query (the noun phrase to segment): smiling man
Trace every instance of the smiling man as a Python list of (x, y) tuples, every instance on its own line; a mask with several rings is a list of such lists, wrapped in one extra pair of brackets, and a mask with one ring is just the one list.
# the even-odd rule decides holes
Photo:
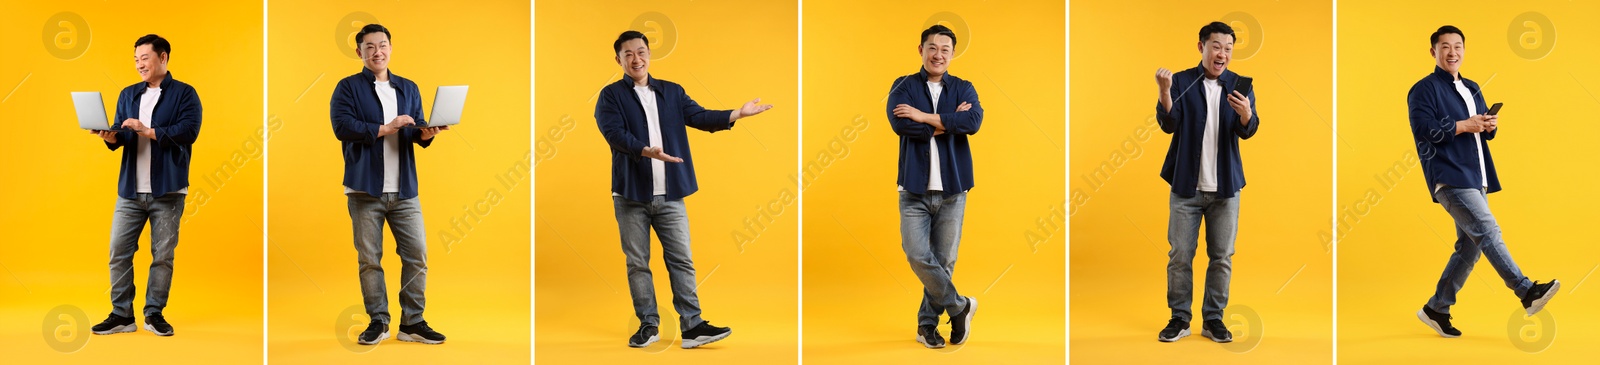
[(1435, 70), (1412, 86), (1408, 95), (1409, 119), (1414, 141), (1425, 175), (1426, 186), (1432, 197), (1453, 218), (1458, 238), (1433, 295), (1417, 313), (1418, 318), (1441, 336), (1449, 338), (1459, 337), (1462, 333), (1451, 325), (1450, 309), (1480, 256), (1486, 257), (1507, 287), (1514, 291), (1529, 316), (1537, 314), (1559, 290), (1560, 282), (1556, 280), (1541, 284), (1528, 279), (1512, 259), (1502, 238), (1500, 228), (1488, 206), (1487, 195), (1501, 190), (1488, 142), (1497, 136), (1498, 116), (1490, 114), (1479, 85), (1461, 75), (1460, 68), (1465, 52), (1464, 32), (1446, 24), (1430, 36), (1430, 54), (1436, 61)]
[(959, 249), (967, 194), (974, 186), (972, 159), (968, 136), (977, 133), (983, 121), (983, 111), (972, 83), (949, 74), (948, 69), (957, 40), (954, 31), (942, 25), (935, 25), (921, 32), (917, 49), (921, 64), (919, 72), (897, 78), (892, 85), (887, 102), (887, 117), (899, 140), (898, 185), (901, 243), (911, 268), (924, 286), (917, 317), (916, 341), (928, 348), (943, 348), (947, 341), (936, 331), (940, 315), (948, 313), (951, 326), (949, 343), (964, 344), (969, 336), (971, 322), (979, 302), (972, 297), (960, 295), (951, 280)]
[(642, 33), (630, 30), (620, 34), (613, 44), (614, 60), (624, 73), (622, 79), (608, 85), (600, 91), (594, 115), (600, 132), (610, 147), (612, 182), (610, 190), (622, 248), (626, 261), (628, 282), (635, 314), (641, 323), (628, 342), (629, 347), (644, 347), (659, 340), (659, 318), (650, 265), (650, 232), (653, 228), (661, 243), (683, 339), (682, 348), (693, 348), (724, 339), (731, 334), (731, 329), (714, 326), (702, 319), (695, 281), (695, 269), (692, 262), (688, 221), (684, 199), (698, 190), (686, 127), (712, 132), (731, 129), (737, 120), (764, 112), (773, 106), (759, 104), (759, 98), (746, 103), (738, 110), (707, 110), (691, 99), (680, 85), (651, 77), (649, 40)]
[(331, 125), (336, 138), (341, 142), (344, 160), (343, 189), (352, 223), (353, 241), (358, 257), (358, 273), (365, 310), (371, 319), (369, 325), (358, 337), (358, 344), (373, 345), (389, 337), (388, 298), (381, 259), (383, 251), (383, 226), (387, 222), (395, 238), (395, 251), (402, 261), (400, 300), (403, 313), (398, 340), (431, 344), (444, 343), (446, 337), (432, 329), (423, 318), (428, 270), (426, 236), (420, 202), (413, 145), (428, 148), (437, 135), (450, 127), (405, 128), (419, 122), (423, 114), (420, 94), (415, 83), (391, 72), (389, 62), (393, 54), (389, 29), (377, 24), (368, 24), (356, 34), (357, 54), (363, 61), (363, 71), (340, 80), (335, 89), (330, 104)]
[(172, 281), (175, 253), (187, 193), (190, 151), (200, 132), (202, 116), (201, 102), (194, 88), (173, 78), (168, 69), (171, 53), (171, 43), (157, 35), (149, 33), (135, 42), (134, 64), (142, 81), (121, 90), (116, 109), (117, 131), (91, 131), (112, 151), (124, 146), (110, 244), (110, 267), (112, 312), (107, 319), (91, 328), (93, 333), (101, 335), (135, 331), (132, 303), (135, 294), (133, 262), (141, 232), (148, 222), (151, 231), (150, 250), (152, 257), (143, 311), (145, 329), (159, 336), (171, 336), (175, 332), (163, 315)]
[(1192, 315), (1193, 259), (1196, 253), (1201, 223), (1205, 221), (1208, 262), (1204, 294), (1202, 335), (1220, 343), (1232, 342), (1231, 334), (1221, 320), (1228, 301), (1231, 264), (1238, 224), (1240, 191), (1246, 185), (1238, 142), (1253, 136), (1259, 125), (1259, 116), (1255, 114), (1255, 94), (1246, 95), (1234, 89), (1243, 77), (1229, 70), (1235, 37), (1233, 29), (1224, 23), (1213, 22), (1201, 28), (1197, 48), (1202, 58), (1198, 66), (1176, 73), (1160, 67), (1156, 75), (1159, 93), (1156, 115), (1162, 131), (1173, 135), (1160, 175), (1170, 185), (1168, 239), (1170, 247), (1167, 268), (1167, 301), (1172, 314), (1167, 326), (1159, 332), (1158, 340), (1170, 343), (1188, 335)]

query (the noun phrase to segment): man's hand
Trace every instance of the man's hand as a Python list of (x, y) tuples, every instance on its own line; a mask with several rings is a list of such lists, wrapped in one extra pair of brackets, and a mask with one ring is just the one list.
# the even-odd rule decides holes
[(1166, 111), (1170, 111), (1172, 107), (1171, 89), (1172, 83), (1172, 72), (1164, 68), (1158, 68), (1155, 78), (1159, 88), (1158, 100), (1161, 105)]
[(105, 142), (114, 144), (118, 142), (117, 141), (116, 132), (112, 131), (96, 131), (92, 130), (88, 132), (93, 135), (96, 135), (104, 140)]
[(1491, 131), (1497, 128), (1497, 117), (1485, 114), (1477, 114), (1465, 120), (1456, 122), (1456, 134), (1471, 133), (1477, 133)]
[(662, 147), (646, 146), (640, 155), (665, 162), (678, 163), (684, 162), (684, 161), (680, 158), (664, 154)]
[(1243, 95), (1237, 91), (1232, 91), (1228, 96), (1228, 101), (1230, 105), (1240, 117), (1239, 121), (1241, 125), (1248, 124), (1253, 116), (1253, 111), (1249, 104), (1249, 100)]
[(384, 137), (398, 132), (402, 128), (406, 126), (413, 125), (415, 122), (413, 118), (408, 115), (399, 115), (390, 122), (380, 126), (377, 138), (378, 137)]
[(757, 115), (774, 107), (770, 104), (762, 105), (759, 104), (760, 98), (755, 99), (746, 103), (740, 108), (733, 111), (730, 115), (730, 122), (746, 117)]
[(430, 127), (421, 129), (421, 140), (430, 140), (443, 131), (450, 129), (450, 126), (441, 126), (439, 127)]

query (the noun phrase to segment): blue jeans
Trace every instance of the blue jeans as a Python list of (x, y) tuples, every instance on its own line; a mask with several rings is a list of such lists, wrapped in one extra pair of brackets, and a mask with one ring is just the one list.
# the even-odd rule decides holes
[(1501, 237), (1500, 229), (1489, 209), (1484, 189), (1456, 188), (1447, 186), (1435, 192), (1435, 198), (1452, 217), (1455, 223), (1458, 238), (1455, 244), (1455, 248), (1437, 284), (1435, 293), (1426, 304), (1429, 308), (1441, 313), (1449, 313), (1449, 307), (1456, 302), (1456, 295), (1465, 283), (1481, 254), (1486, 257), (1506, 285), (1520, 298), (1532, 287), (1533, 283), (1524, 276), (1509, 254)]
[(696, 292), (696, 275), (691, 256), (690, 238), (686, 210), (683, 200), (668, 201), (662, 196), (654, 196), (648, 203), (613, 196), (615, 216), (618, 224), (622, 250), (625, 256), (629, 288), (635, 314), (643, 325), (659, 326), (659, 316), (657, 309), (652, 272), (649, 264), (651, 248), (650, 232), (653, 227), (662, 245), (663, 256), (669, 275), (674, 307), (679, 315), (680, 330), (687, 331), (702, 323), (700, 306)]
[(395, 250), (402, 262), (402, 287), (400, 291), (400, 302), (403, 312), (403, 325), (412, 325), (423, 321), (427, 272), (427, 250), (424, 223), (418, 198), (400, 200), (397, 193), (386, 193), (377, 198), (363, 192), (352, 192), (347, 194), (349, 211), (352, 222), (354, 243), (358, 256), (359, 267), (358, 272), (365, 309), (372, 320), (386, 324), (390, 323), (386, 285), (381, 259), (383, 252), (383, 226), (387, 220), (397, 245)]
[(146, 300), (143, 312), (145, 316), (162, 312), (168, 299), (173, 273), (173, 264), (186, 194), (172, 193), (158, 197), (142, 192), (131, 199), (118, 198), (114, 212), (110, 244), (110, 259), (109, 264), (111, 284), (110, 296), (113, 306), (113, 314), (125, 317), (132, 317), (132, 302), (136, 292), (133, 275), (133, 257), (138, 249), (138, 241), (146, 223), (150, 222), (152, 260), (148, 275)]
[(953, 316), (965, 310), (967, 303), (959, 294), (952, 281), (953, 270), (957, 259), (964, 213), (966, 193), (945, 194), (940, 191), (930, 191), (926, 194), (920, 195), (902, 191), (899, 195), (899, 207), (901, 218), (902, 247), (912, 269), (924, 287), (917, 319), (919, 326), (937, 325), (940, 314), (945, 313)]
[(1172, 316), (1187, 321), (1192, 319), (1191, 309), (1193, 280), (1192, 263), (1197, 249), (1199, 229), (1203, 219), (1206, 227), (1206, 250), (1209, 260), (1206, 275), (1204, 301), (1202, 308), (1203, 320), (1220, 320), (1227, 305), (1231, 275), (1231, 259), (1237, 234), (1240, 194), (1230, 198), (1221, 198), (1215, 192), (1198, 192), (1195, 197), (1183, 198), (1174, 193), (1170, 194), (1168, 237), (1170, 248), (1167, 269), (1167, 299)]

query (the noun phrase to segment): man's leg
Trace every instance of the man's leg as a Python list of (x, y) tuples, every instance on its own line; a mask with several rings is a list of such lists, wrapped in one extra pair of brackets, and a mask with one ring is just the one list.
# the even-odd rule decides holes
[(632, 201), (622, 197), (613, 197), (615, 216), (618, 224), (621, 246), (625, 258), (629, 288), (635, 313), (643, 326), (659, 326), (659, 316), (657, 310), (651, 270), (649, 265), (650, 253), (650, 220), (647, 203)]
[(140, 194), (134, 199), (117, 198), (111, 232), (109, 269), (111, 285), (110, 295), (113, 306), (112, 314), (122, 317), (133, 317), (132, 302), (136, 292), (133, 279), (133, 257), (138, 249), (138, 241), (150, 213), (147, 209), (146, 195)]
[(939, 257), (933, 245), (933, 226), (937, 216), (942, 194), (933, 193), (926, 195), (917, 195), (901, 191), (900, 206), (901, 220), (902, 248), (913, 271), (924, 286), (924, 303), (919, 310), (918, 326), (937, 326), (939, 313), (944, 312), (958, 313), (965, 308), (950, 279), (950, 274), (944, 267), (944, 258)]
[(1488, 206), (1485, 193), (1477, 189), (1460, 189), (1447, 187), (1441, 190), (1440, 202), (1452, 216), (1457, 227), (1468, 235), (1478, 247), (1491, 266), (1496, 270), (1506, 286), (1514, 291), (1518, 298), (1522, 298), (1534, 283), (1524, 276), (1509, 254), (1501, 237), (1501, 231)]
[(1464, 285), (1480, 256), (1480, 251), (1478, 245), (1472, 241), (1468, 234), (1458, 227), (1456, 231), (1458, 239), (1455, 241), (1454, 250), (1448, 261), (1446, 266), (1437, 283), (1435, 293), (1428, 301), (1426, 305), (1429, 309), (1438, 313), (1448, 314), (1451, 306), (1456, 303), (1456, 295)]
[(425, 293), (428, 273), (426, 235), (423, 218), (420, 208), (419, 198), (394, 201), (398, 197), (386, 194), (385, 198), (390, 200), (391, 210), (387, 211), (386, 218), (396, 242), (396, 253), (402, 261), (402, 286), (399, 297), (402, 310), (401, 325), (413, 325), (424, 321), (423, 314), (426, 304)]
[(669, 274), (674, 307), (679, 315), (680, 327), (682, 331), (688, 331), (703, 322), (701, 311), (696, 291), (696, 275), (692, 260), (688, 219), (683, 200), (670, 201), (658, 196), (653, 199), (651, 203), (653, 209), (652, 224), (662, 244), (664, 260)]
[(1231, 257), (1234, 253), (1234, 245), (1237, 233), (1240, 196), (1236, 195), (1231, 198), (1216, 198), (1212, 195), (1213, 199), (1209, 203), (1204, 213), (1208, 260), (1202, 316), (1204, 320), (1222, 320), (1224, 310), (1227, 306), (1231, 276)]
[(1193, 279), (1192, 262), (1198, 243), (1199, 228), (1203, 214), (1202, 195), (1197, 195), (1191, 198), (1183, 198), (1172, 192), (1169, 197), (1169, 211), (1168, 238), (1170, 249), (1168, 254), (1169, 260), (1167, 267), (1167, 298), (1172, 317), (1188, 322), (1192, 320), (1191, 308)]
[(362, 192), (353, 192), (348, 194), (348, 208), (352, 223), (353, 242), (358, 256), (358, 272), (365, 309), (372, 321), (386, 324), (390, 323), (390, 315), (387, 309), (387, 293), (383, 267), (381, 265), (384, 217), (387, 209), (381, 199)]

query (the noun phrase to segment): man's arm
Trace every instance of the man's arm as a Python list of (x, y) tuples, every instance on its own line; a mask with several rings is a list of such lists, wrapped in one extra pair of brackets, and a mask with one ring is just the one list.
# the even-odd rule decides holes
[(330, 117), (334, 132), (338, 140), (348, 142), (354, 142), (371, 145), (375, 144), (380, 133), (381, 125), (363, 122), (357, 114), (355, 110), (356, 97), (353, 88), (345, 82), (339, 82), (335, 89), (330, 102)]
[(196, 141), (201, 128), (203, 113), (202, 105), (197, 93), (191, 87), (187, 93), (178, 96), (178, 109), (176, 115), (176, 120), (173, 124), (156, 129), (152, 128), (156, 141), (164, 146), (170, 147), (187, 146), (192, 145)]

